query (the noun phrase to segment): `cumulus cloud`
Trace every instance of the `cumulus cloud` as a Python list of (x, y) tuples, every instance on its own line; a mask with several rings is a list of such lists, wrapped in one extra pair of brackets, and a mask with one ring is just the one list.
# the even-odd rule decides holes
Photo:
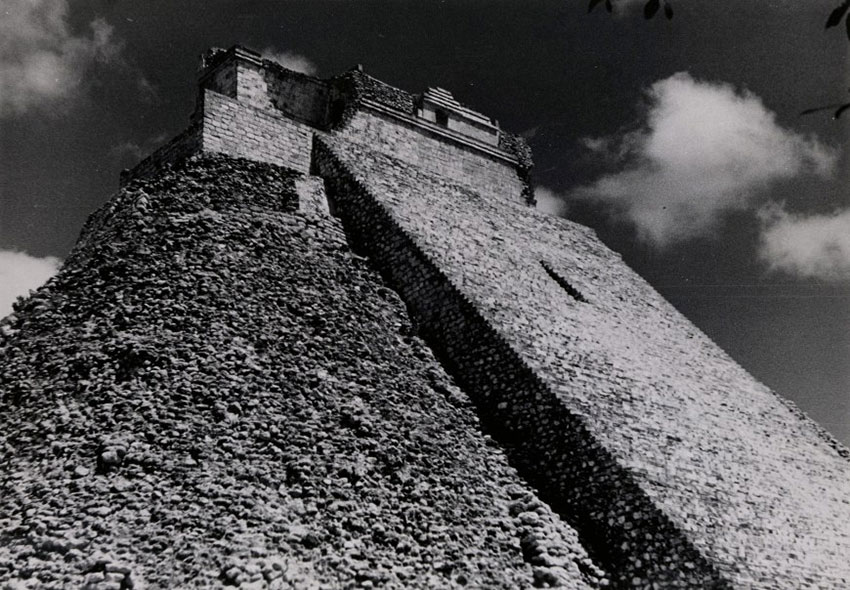
[(781, 271), (798, 276), (828, 280), (843, 279), (850, 279), (850, 210), (839, 211), (825, 215), (812, 215), (808, 216), (788, 213), (781, 206), (772, 205), (765, 208), (760, 214), (762, 226), (759, 256), (768, 266), (770, 270)]
[(93, 20), (83, 34), (73, 34), (68, 23), (68, 0), (3, 0), (0, 18), (0, 115), (19, 114), (41, 106), (54, 106), (75, 95), (82, 87), (87, 72), (95, 62), (111, 63), (119, 60), (121, 45), (114, 41), (112, 27), (101, 18)]
[(113, 146), (109, 151), (110, 155), (120, 158), (128, 157), (134, 160), (140, 160), (146, 152), (138, 143), (131, 141), (125, 141)]
[(817, 140), (781, 127), (759, 97), (750, 92), (737, 90), (729, 84), (698, 81), (686, 73), (677, 73), (652, 85), (648, 91), (646, 115), (640, 128), (616, 138), (608, 137), (585, 139), (585, 147), (618, 170), (571, 192), (570, 197), (596, 201), (605, 205), (615, 216), (633, 223), (642, 239), (659, 247), (710, 234), (724, 214), (736, 210), (758, 208), (772, 183), (807, 173), (828, 176), (836, 165), (837, 153)]
[(647, 0), (618, 0), (611, 2), (614, 8), (613, 13), (616, 15), (631, 15), (634, 13), (642, 10)]
[(18, 296), (26, 296), (30, 290), (38, 288), (57, 272), (61, 261), (54, 257), (46, 257), (42, 258), (34, 257), (22, 252), (7, 250), (0, 250), (0, 317), (4, 317), (12, 312), (12, 305)]
[(568, 207), (563, 197), (555, 192), (545, 187), (535, 187), (535, 197), (537, 201), (536, 208), (544, 212), (555, 215), (562, 216), (566, 215)]
[(264, 57), (277, 62), (286, 68), (313, 76), (317, 75), (317, 69), (314, 63), (306, 57), (296, 53), (288, 51), (279, 51), (273, 48), (268, 48), (262, 52)]

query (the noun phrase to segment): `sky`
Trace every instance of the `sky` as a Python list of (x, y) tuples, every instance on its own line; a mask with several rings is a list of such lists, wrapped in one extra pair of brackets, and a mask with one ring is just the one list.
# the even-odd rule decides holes
[(72, 247), (87, 216), (117, 189), (119, 173), (185, 127), (194, 102), (198, 57), (207, 47), (243, 44), (300, 71), (328, 78), (360, 63), (372, 76), (415, 93), (434, 85), (450, 89), (458, 100), (500, 121), (503, 128), (524, 134), (535, 152), (534, 179), (542, 208), (589, 226), (672, 303), (757, 378), (794, 402), (847, 445), (850, 437), (850, 114), (834, 122), (829, 111), (801, 116), (804, 109), (850, 100), (850, 45), (843, 25), (824, 31), (824, 23), (837, 0), (670, 0), (676, 16), (644, 21), (640, 0), (616, 0), (613, 15), (599, 5), (588, 15), (586, 0), (147, 0), (5, 0), (0, 7), (0, 316), (10, 312), (12, 301), (52, 276)]

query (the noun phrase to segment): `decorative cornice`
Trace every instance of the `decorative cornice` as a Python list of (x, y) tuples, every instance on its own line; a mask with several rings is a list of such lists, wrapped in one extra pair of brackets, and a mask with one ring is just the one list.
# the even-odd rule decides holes
[(359, 106), (406, 123), (443, 139), (484, 153), (491, 157), (501, 160), (513, 166), (518, 166), (518, 160), (510, 154), (464, 134), (458, 133), (418, 117), (408, 115), (369, 99), (360, 99)]

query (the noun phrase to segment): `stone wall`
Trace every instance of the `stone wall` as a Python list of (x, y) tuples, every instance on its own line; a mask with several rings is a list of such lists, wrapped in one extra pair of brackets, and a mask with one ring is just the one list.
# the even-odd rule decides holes
[(203, 123), (203, 151), (219, 153), (261, 161), (287, 167), (302, 172), (308, 172), (310, 163), (310, 151), (313, 129), (304, 124), (285, 117), (273, 110), (264, 110), (206, 89), (204, 96)]
[[(495, 126), (487, 129), (485, 142), (478, 138), (478, 128), (471, 126), (450, 129), (416, 115), (416, 97), (354, 69), (328, 81), (288, 70), (250, 50), (236, 46), (226, 50), (211, 50), (204, 58), (197, 104), (191, 129), (200, 129), (201, 137), (193, 136), (199, 142), (193, 143), (178, 138), (126, 175), (146, 174), (160, 165), (171, 163), (201, 150), (261, 160), (306, 172), (309, 168), (308, 158), (311, 134), (330, 131), (344, 134), (352, 140), (378, 146), (386, 152), (489, 194), (534, 203), (533, 190), (530, 183), (531, 155), (523, 139), (500, 131)], [(466, 109), (457, 103), (458, 113)]]
[(361, 110), (356, 113), (347, 124), (335, 133), (361, 145), (370, 145), (375, 149), (432, 173), (476, 189), (492, 198), (509, 200), (521, 203), (525, 202), (523, 181), (518, 174), (516, 162), (504, 157), (490, 156), (478, 149), (439, 135), (400, 119), (369, 110)]
[(807, 587), (839, 588), (846, 584), (850, 570), (841, 555), (850, 554), (850, 467), (839, 444), (756, 381), (679, 314), (585, 228), (533, 211), (509, 199), (495, 199), (423, 169), (341, 137), (331, 139), (332, 150), (318, 146), (316, 163), (326, 179), (334, 205), (352, 234), (374, 253), (376, 263), (394, 280), (436, 349), (475, 398), (529, 477), (568, 520), (574, 522), (592, 549), (606, 555), (610, 569), (635, 587), (651, 587), (648, 581), (673, 584), (672, 570), (702, 578), (701, 585), (719, 584), (716, 572), (734, 586), (768, 588)]
[(149, 176), (157, 172), (166, 166), (172, 165), (202, 150), (202, 137), (204, 129), (202, 123), (196, 123), (189, 126), (186, 130), (152, 153), (131, 169), (126, 169), (121, 172), (120, 185), (124, 186), (133, 179)]
[(269, 60), (265, 60), (263, 74), (271, 104), (276, 109), (297, 120), (309, 123), (315, 127), (322, 128), (327, 125), (330, 91), (329, 83), (305, 74), (288, 70)]
[(453, 104), (449, 103), (446, 107), (442, 104), (424, 101), (421, 108), (417, 110), (417, 116), (432, 123), (440, 124), (438, 112), (445, 116), (445, 128), (470, 137), (487, 144), (498, 145), (498, 128), (490, 124), (483, 124), (470, 117), (464, 117), (464, 108), (452, 99)]
[(446, 88), (430, 88), (422, 95), (416, 115), (428, 121), (442, 125), (454, 131), (491, 145), (499, 145), (499, 127), (493, 120), (459, 103)]
[(209, 56), (204, 56), (200, 82), (201, 88), (211, 90), (262, 110), (276, 110), (290, 118), (321, 128), (327, 124), (327, 114), (330, 90), (330, 83), (306, 74), (289, 70), (273, 61), (261, 58), (260, 54), (241, 47), (234, 47), (227, 50), (213, 50)]
[(202, 73), (201, 79), (199, 82), (200, 98), (203, 98), (203, 90), (211, 90), (232, 98), (237, 98), (237, 80), (238, 72), (237, 61), (233, 59), (225, 60), (219, 63), (223, 56), (219, 56), (218, 59), (213, 60), (214, 66), (210, 66), (208, 70)]
[[(201, 151), (225, 154), (284, 166), (303, 173), (308, 172), (310, 167), (310, 148), (314, 129), (308, 125), (285, 116), (275, 109), (263, 109), (208, 88), (201, 88), (192, 123), (187, 129), (132, 168), (121, 172), (121, 186), (135, 178), (142, 178), (157, 172), (163, 167), (175, 164)], [(230, 80), (233, 72), (226, 63), (215, 72)]]

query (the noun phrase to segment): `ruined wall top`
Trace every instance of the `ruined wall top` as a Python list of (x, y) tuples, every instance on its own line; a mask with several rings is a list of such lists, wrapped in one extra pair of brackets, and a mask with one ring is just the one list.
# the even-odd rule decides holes
[(528, 171), (532, 167), (531, 152), (523, 139), (501, 129), (497, 121), (463, 105), (454, 98), (450, 91), (440, 88), (430, 88), (423, 93), (413, 94), (385, 83), (365, 73), (359, 65), (340, 75), (327, 79), (322, 79), (288, 69), (252, 50), (239, 46), (227, 49), (213, 48), (201, 55), (199, 82), (201, 89), (208, 89), (263, 109), (279, 111), (288, 117), (320, 130), (331, 130), (342, 126), (358, 110), (370, 110), (417, 127), (420, 131), (483, 152), (492, 157), (499, 157), (509, 160), (521, 170)]

